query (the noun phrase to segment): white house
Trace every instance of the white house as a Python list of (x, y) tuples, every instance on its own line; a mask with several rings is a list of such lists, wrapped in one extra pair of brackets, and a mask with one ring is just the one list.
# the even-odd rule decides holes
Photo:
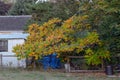
[(23, 15), (21, 16), (0, 16), (0, 55), (3, 55), (1, 56), (0, 57), (0, 65), (2, 65), (4, 67), (26, 67), (26, 63), (25, 60), (17, 60), (17, 56), (16, 58), (15, 53), (12, 52), (13, 47), (17, 44), (23, 44), (24, 42), (24, 41), (28, 35), (27, 33), (24, 33), (24, 28), (26, 24), (26, 22), (32, 17), (28, 15), (29, 16), (25, 16)]

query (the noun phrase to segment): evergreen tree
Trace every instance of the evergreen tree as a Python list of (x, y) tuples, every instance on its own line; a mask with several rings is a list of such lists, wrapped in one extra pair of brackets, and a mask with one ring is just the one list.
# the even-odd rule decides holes
[[(99, 33), (100, 39), (101, 41), (102, 39), (102, 44), (105, 44), (103, 45), (104, 49), (105, 49), (109, 50), (111, 54), (111, 56), (115, 56), (120, 55), (120, 20), (119, 22), (120, 18), (120, 1), (118, 0), (93, 0), (93, 2), (89, 3), (91, 2), (85, 1), (81, 2), (80, 8), (79, 15), (81, 15), (85, 14), (89, 16), (88, 22), (92, 25), (92, 31), (93, 29), (95, 30)], [(100, 51), (102, 51), (101, 49)]]
[(40, 2), (34, 5), (32, 9), (33, 14), (34, 12), (33, 16), (33, 20), (37, 21), (41, 24), (49, 20), (50, 19), (55, 18), (59, 18), (63, 20), (65, 20), (72, 16), (78, 11), (79, 7), (79, 2), (75, 0), (69, 0), (71, 1), (65, 0), (56, 0), (56, 2), (55, 3), (51, 2)]
[(6, 15), (7, 14), (9, 9), (10, 9), (11, 5), (12, 4), (5, 4), (5, 3), (0, 1), (0, 15)]
[(9, 11), (9, 15), (31, 15), (31, 8), (34, 3), (35, 5), (35, 1), (37, 0), (17, 0), (16, 2)]

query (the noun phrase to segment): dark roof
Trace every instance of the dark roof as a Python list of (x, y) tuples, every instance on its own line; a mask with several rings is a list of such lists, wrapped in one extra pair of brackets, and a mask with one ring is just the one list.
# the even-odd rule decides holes
[(23, 15), (19, 16), (0, 16), (0, 31), (20, 31), (24, 30), (24, 28), (26, 24), (26, 22), (32, 17), (29, 15)]

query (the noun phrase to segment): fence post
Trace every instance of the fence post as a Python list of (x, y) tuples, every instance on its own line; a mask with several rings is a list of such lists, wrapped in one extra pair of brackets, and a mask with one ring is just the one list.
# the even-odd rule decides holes
[(2, 54), (0, 54), (0, 67), (2, 67)]

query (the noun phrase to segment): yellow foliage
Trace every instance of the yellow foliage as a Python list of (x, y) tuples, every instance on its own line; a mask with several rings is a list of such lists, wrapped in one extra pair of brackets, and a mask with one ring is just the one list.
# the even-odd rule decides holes
[(62, 23), (61, 20), (56, 18), (52, 19), (40, 26), (36, 24), (33, 24), (29, 26), (29, 30), (28, 31), (30, 35), (28, 37), (24, 44), (24, 45), (21, 46), (17, 45), (14, 49), (14, 51), (18, 57), (34, 56), (36, 60), (37, 59), (44, 55), (49, 55), (55, 52), (59, 55), (56, 57), (59, 57), (63, 54), (61, 53), (72, 52), (80, 53), (80, 51), (85, 50), (83, 49), (87, 46), (95, 43), (100, 44), (99, 37), (97, 33), (98, 32), (88, 32), (86, 36), (82, 38), (80, 37), (75, 37), (76, 33), (81, 31), (90, 29), (91, 28), (89, 23), (86, 23), (86, 19), (89, 17), (86, 15), (83, 16), (74, 16), (63, 22), (63, 24), (59, 25), (58, 24)]

